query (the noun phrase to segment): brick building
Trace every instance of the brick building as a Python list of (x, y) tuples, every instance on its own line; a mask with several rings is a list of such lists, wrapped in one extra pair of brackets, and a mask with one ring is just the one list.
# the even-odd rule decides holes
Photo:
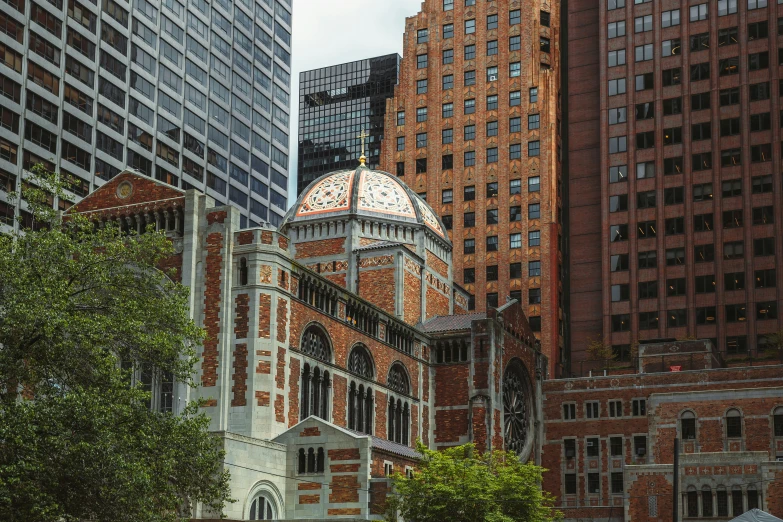
[(558, 360), (563, 343), (563, 326), (560, 242), (562, 235), (559, 126), (560, 44), (560, 2), (505, 0), (487, 2), (471, 0), (425, 0), (420, 13), (407, 19), (399, 79), (394, 98), (388, 102), (380, 167), (398, 176), (431, 205), (442, 219), (454, 243), (454, 279), (476, 297), (469, 308), (481, 311), (504, 304), (509, 296), (521, 302), (551, 364)]
[(674, 438), (680, 439), (679, 492), (680, 519), (729, 519), (757, 507), (780, 517), (783, 512), (783, 367), (779, 362), (758, 366), (722, 361), (709, 340), (641, 345), (638, 367), (597, 371), (585, 378), (551, 380), (544, 383), (544, 435), (542, 465), (550, 471), (544, 475), (544, 488), (558, 497), (557, 504), (567, 520), (631, 521), (636, 522), (671, 520)]
[(780, 126), (780, 30), (781, 4), (764, 0), (675, 1), (575, 0), (568, 2), (564, 48), (567, 131), (569, 253), (568, 286), (572, 361), (582, 360), (589, 338), (602, 338), (623, 355), (638, 340), (665, 337), (711, 338), (721, 353), (755, 351), (769, 333), (781, 330), (779, 290), (782, 284)]
[[(511, 448), (526, 460), (541, 461), (541, 388), (549, 366), (517, 302), (481, 313), (467, 313), (467, 293), (454, 282), (451, 243), (430, 207), (394, 176), (363, 167), (332, 173), (313, 182), (289, 211), (279, 230), (264, 227), (240, 230), (240, 213), (232, 206), (216, 206), (213, 199), (195, 190), (182, 191), (133, 172), (124, 171), (68, 211), (87, 215), (99, 223), (116, 222), (127, 232), (141, 232), (151, 223), (173, 240), (175, 253), (166, 264), (180, 282), (190, 288), (192, 317), (208, 334), (199, 352), (197, 390), (157, 376), (150, 382), (154, 407), (178, 413), (190, 399), (204, 398), (212, 429), (223, 439), (234, 502), (222, 514), (233, 520), (357, 518), (365, 520), (380, 519), (390, 471), (402, 471), (416, 464), (415, 439), (435, 449), (475, 441), (480, 448)], [(213, 519), (218, 514), (198, 511), (194, 519)]]

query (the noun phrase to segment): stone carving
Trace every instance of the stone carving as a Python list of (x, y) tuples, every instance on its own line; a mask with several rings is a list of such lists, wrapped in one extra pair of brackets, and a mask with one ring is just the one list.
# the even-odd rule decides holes
[(384, 256), (380, 256), (369, 258), (361, 258), (359, 261), (359, 266), (363, 268), (374, 267), (389, 265), (393, 264), (393, 255), (386, 255)]

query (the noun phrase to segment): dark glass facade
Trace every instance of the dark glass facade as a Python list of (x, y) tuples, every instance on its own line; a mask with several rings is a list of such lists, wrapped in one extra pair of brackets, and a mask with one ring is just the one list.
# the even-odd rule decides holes
[(301, 194), (308, 184), (323, 174), (357, 165), (361, 152), (361, 141), (358, 137), (364, 129), (369, 136), (366, 141), (367, 165), (373, 169), (378, 169), (387, 98), (393, 97), (401, 58), (397, 53), (300, 73), (299, 112), (299, 144), (297, 193)]

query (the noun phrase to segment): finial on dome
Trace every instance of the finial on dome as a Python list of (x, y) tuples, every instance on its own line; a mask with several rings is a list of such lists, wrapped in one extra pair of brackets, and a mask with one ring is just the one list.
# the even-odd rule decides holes
[(369, 134), (366, 133), (364, 129), (363, 128), (361, 133), (358, 137), (361, 141), (362, 148), (361, 151), (361, 155), (359, 159), (360, 165), (361, 166), (365, 166), (366, 159), (365, 152), (365, 139), (369, 137)]

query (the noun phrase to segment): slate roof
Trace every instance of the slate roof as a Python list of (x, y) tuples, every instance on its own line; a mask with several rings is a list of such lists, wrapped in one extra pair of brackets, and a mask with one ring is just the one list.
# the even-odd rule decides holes
[(423, 456), (412, 448), (398, 443), (393, 442), (374, 436), (352, 430), (346, 430), (354, 434), (371, 438), (371, 446), (380, 450), (385, 451), (400, 456), (412, 459), (419, 459)]
[(465, 330), (470, 328), (472, 321), (477, 320), (485, 319), (487, 316), (485, 312), (478, 313), (444, 316), (437, 316), (423, 323), (418, 323), (417, 328), (421, 331), (427, 333), (431, 333), (448, 331)]

